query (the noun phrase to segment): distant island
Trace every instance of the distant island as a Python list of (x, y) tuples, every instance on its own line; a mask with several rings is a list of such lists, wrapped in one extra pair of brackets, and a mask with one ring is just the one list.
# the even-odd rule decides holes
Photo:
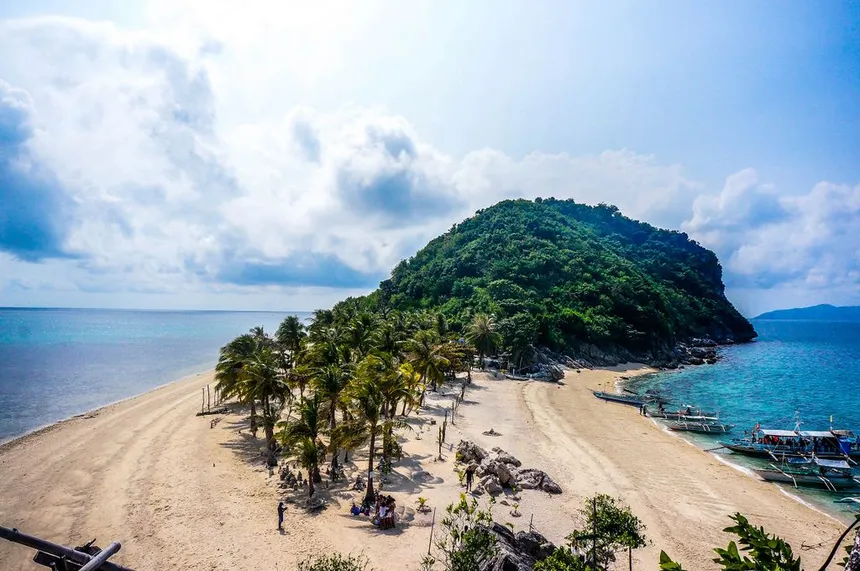
[(362, 300), (372, 312), (380, 308), (404, 311), (423, 310), (443, 315), (454, 331), (464, 331), (475, 314), (491, 315), (501, 340), (499, 349), (515, 364), (528, 363), (538, 347), (599, 365), (638, 361), (666, 367), (713, 360), (715, 344), (748, 341), (758, 336), (753, 328), (725, 297), (722, 270), (716, 255), (688, 238), (685, 233), (659, 229), (623, 216), (615, 206), (578, 204), (574, 200), (539, 199), (533, 200), (507, 200), (480, 211), (432, 241), (411, 258), (400, 262), (377, 290)]
[(835, 306), (828, 304), (822, 304), (813, 306), (801, 308), (794, 308), (777, 310), (764, 313), (752, 319), (769, 320), (795, 320), (818, 321), (829, 321), (860, 322), (860, 306)]

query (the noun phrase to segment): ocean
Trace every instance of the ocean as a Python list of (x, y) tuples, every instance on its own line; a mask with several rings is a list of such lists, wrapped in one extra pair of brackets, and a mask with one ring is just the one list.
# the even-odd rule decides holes
[(286, 315), (297, 315), (305, 320), (311, 313), (199, 311), (158, 311), (0, 308), (0, 443), (38, 428), (144, 392), (191, 374), (213, 368), (217, 361), (220, 347), (236, 336), (261, 325), (272, 334)]
[[(694, 366), (675, 371), (668, 371), (636, 379), (631, 388), (637, 391), (656, 389), (678, 405), (696, 405), (704, 410), (717, 411), (724, 422), (737, 425), (731, 437), (741, 437), (758, 423), (763, 428), (794, 429), (798, 420), (803, 430), (849, 429), (860, 435), (860, 323), (769, 320), (752, 320), (760, 338), (751, 343), (721, 348), (719, 361), (714, 365)], [(834, 498), (847, 495), (858, 496), (860, 491), (834, 496), (818, 492), (789, 490), (802, 499), (830, 513), (845, 516), (849, 508), (832, 502)], [(724, 450), (716, 450), (719, 458), (739, 468), (763, 467), (766, 463), (736, 455)], [(690, 435), (685, 437), (703, 448), (714, 448), (722, 438)]]

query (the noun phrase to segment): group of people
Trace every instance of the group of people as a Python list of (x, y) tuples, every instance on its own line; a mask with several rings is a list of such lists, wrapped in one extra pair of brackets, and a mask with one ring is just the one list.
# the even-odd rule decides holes
[(384, 496), (380, 494), (376, 498), (375, 508), (371, 508), (371, 503), (366, 501), (360, 506), (356, 505), (353, 501), (350, 511), (353, 516), (363, 515), (370, 516), (373, 512), (371, 522), (381, 529), (388, 529), (394, 527), (396, 520), (396, 502), (392, 496)]

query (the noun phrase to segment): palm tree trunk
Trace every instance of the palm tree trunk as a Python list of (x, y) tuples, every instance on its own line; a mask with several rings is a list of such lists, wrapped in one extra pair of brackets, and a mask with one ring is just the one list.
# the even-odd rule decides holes
[(251, 408), (250, 413), (250, 429), (252, 434), (255, 438), (258, 430), (257, 418), (256, 409), (256, 402), (252, 397), (250, 404)]
[[(313, 477), (309, 477), (308, 480), (309, 497), (313, 496), (315, 492), (314, 479)], [(309, 472), (314, 473), (314, 469)]]
[(365, 498), (365, 502), (373, 502), (375, 495), (373, 487), (374, 461), (374, 455), (376, 431), (376, 427), (374, 424), (371, 429), (368, 458), (368, 473), (367, 488)]

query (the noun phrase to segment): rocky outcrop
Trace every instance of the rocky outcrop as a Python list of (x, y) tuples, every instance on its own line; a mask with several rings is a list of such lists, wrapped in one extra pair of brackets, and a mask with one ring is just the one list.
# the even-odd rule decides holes
[(479, 567), (479, 571), (531, 571), (536, 563), (550, 556), (555, 549), (555, 545), (536, 531), (513, 533), (508, 527), (494, 522), (492, 526), (485, 528), (496, 537), (496, 551), (494, 557), (482, 563)]
[(532, 489), (539, 490), (552, 494), (561, 494), (563, 489), (542, 470), (531, 468), (521, 468), (522, 462), (511, 454), (495, 446), (490, 453), (472, 442), (461, 440), (457, 447), (456, 457), (458, 461), (474, 468), (479, 481), (476, 491), (485, 491), (493, 495), (503, 492), (503, 488), (511, 488)]

